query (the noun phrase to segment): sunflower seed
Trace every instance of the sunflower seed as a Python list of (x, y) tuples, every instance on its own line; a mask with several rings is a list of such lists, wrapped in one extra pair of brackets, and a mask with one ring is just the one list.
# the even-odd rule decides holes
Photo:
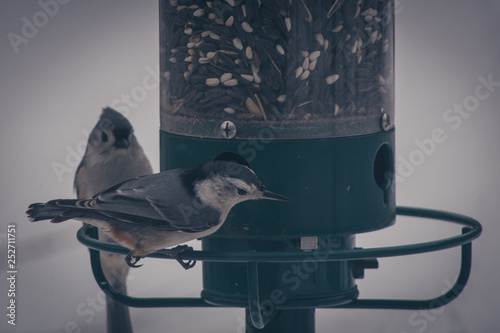
[(361, 9), (362, 8), (358, 5), (356, 9), (356, 13), (355, 14), (354, 19), (356, 19), (360, 13)]
[(217, 34), (213, 32), (210, 32), (209, 37), (215, 40), (220, 40), (220, 36)]
[(333, 33), (336, 33), (342, 30), (343, 26), (342, 24), (339, 25), (335, 27), (335, 28), (331, 30)]
[(284, 17), (284, 21), (286, 26), (287, 31), (290, 32), (291, 30), (291, 21), (290, 17), (286, 17), (285, 19)]
[(384, 53), (388, 51), (389, 47), (389, 41), (386, 39), (384, 39), (383, 46), (383, 51)]
[(267, 121), (267, 118), (262, 104), (258, 95), (259, 94), (254, 94), (254, 96), (258, 104), (260, 110), (265, 121)]
[(323, 47), (325, 51), (327, 51), (329, 46), (329, 40), (326, 39), (324, 45), (324, 47)]
[[(240, 53), (235, 51), (224, 49), (220, 49), (222, 50), (218, 50), (219, 55), (220, 54), (224, 54), (234, 56), (236, 56)], [(225, 46), (223, 47), (227, 47), (229, 46)], [(238, 49), (233, 49), (236, 50)]]
[(249, 23), (245, 21), (244, 20), (241, 24), (242, 29), (247, 32), (250, 33), (254, 32), (253, 31), (253, 29)]
[(286, 99), (287, 96), (284, 94), (279, 96), (278, 95), (277, 100), (278, 102), (283, 103)]
[(254, 80), (254, 76), (252, 75), (244, 74), (239, 75), (246, 80), (252, 82)]
[(223, 83), (228, 80), (232, 78), (232, 73), (226, 73), (222, 74), (220, 78), (220, 82)]
[(335, 104), (334, 109), (334, 116), (338, 115), (340, 111), (340, 108), (338, 104)]
[(209, 86), (214, 87), (212, 86), (217, 86), (220, 82), (221, 81), (217, 78), (207, 78), (205, 82), (206, 85)]
[(310, 74), (310, 71), (309, 70), (305, 70), (300, 77), (301, 80), (304, 80), (308, 78)]
[(315, 60), (310, 61), (309, 68), (310, 71), (313, 71), (316, 67), (317, 63), (317, 59), (313, 59)]
[(231, 107), (226, 107), (223, 109), (226, 113), (230, 114), (234, 114), (235, 113), (235, 109)]
[(302, 66), (299, 66), (295, 71), (295, 78), (299, 78), (303, 72), (303, 70), (304, 70)]
[(320, 56), (321, 52), (322, 51), (316, 50), (318, 51), (315, 51), (309, 54), (309, 60), (313, 61), (314, 60), (315, 60)]
[(304, 70), (305, 71), (309, 69), (309, 57), (305, 57), (303, 62), (302, 67)]
[(280, 44), (276, 44), (276, 49), (281, 55), (285, 55), (285, 51), (281, 45)]
[(203, 9), (201, 8), (193, 12), (193, 16), (198, 17), (200, 17), (204, 15), (205, 13)]
[(232, 42), (233, 42), (233, 44), (238, 50), (242, 50), (243, 48), (243, 47), (242, 43), (240, 39), (236, 37), (237, 38), (234, 38)]
[(250, 98), (247, 98), (245, 104), (248, 111), (253, 114), (257, 116), (262, 116), (262, 113), (260, 109), (256, 103)]
[(361, 13), (362, 16), (371, 15), (377, 15), (372, 13), (373, 9), (371, 8), (367, 8), (369, 9), (365, 10)]
[(222, 83), (226, 86), (236, 86), (238, 84), (238, 80), (236, 79), (230, 79), (225, 81)]
[(233, 25), (234, 21), (234, 16), (230, 16), (226, 21), (225, 24), (227, 27), (231, 27)]
[(245, 50), (245, 55), (247, 58), (247, 59), (251, 60), (253, 58), (253, 54), (252, 49), (249, 45)]
[(334, 74), (332, 75), (331, 75), (327, 77), (326, 76), (326, 81), (327, 85), (330, 85), (337, 81), (339, 79), (339, 75), (338, 74)]
[(253, 74), (254, 81), (258, 84), (261, 83), (261, 79), (259, 75), (258, 76), (257, 72), (254, 71)]
[(325, 40), (322, 34), (320, 33), (316, 33), (315, 36), (315, 38), (319, 45), (322, 46), (324, 45)]

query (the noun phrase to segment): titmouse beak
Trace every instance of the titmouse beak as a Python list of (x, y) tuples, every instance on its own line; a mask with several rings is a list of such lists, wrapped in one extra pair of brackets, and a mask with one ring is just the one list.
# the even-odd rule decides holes
[(114, 144), (114, 145), (116, 148), (120, 148), (124, 149), (129, 147), (129, 141), (126, 139), (124, 138), (120, 138), (122, 139), (117, 139)]

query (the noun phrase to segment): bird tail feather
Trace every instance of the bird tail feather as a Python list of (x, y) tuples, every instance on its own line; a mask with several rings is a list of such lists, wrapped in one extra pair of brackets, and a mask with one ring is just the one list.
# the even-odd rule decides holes
[(26, 212), (30, 221), (33, 222), (45, 220), (51, 220), (52, 223), (58, 223), (81, 216), (80, 207), (77, 207), (77, 204), (82, 201), (71, 199), (55, 199), (57, 200), (52, 200), (45, 203), (37, 203), (31, 204)]
[(46, 220), (52, 220), (64, 212), (66, 209), (61, 208), (57, 207), (53, 207), (49, 206), (44, 203), (34, 203), (29, 206), (26, 212), (30, 221), (34, 222)]

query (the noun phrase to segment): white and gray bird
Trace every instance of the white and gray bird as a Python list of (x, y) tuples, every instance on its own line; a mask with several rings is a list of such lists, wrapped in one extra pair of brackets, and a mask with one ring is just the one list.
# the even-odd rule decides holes
[[(103, 109), (99, 119), (89, 136), (85, 153), (75, 175), (74, 186), (78, 199), (89, 199), (106, 188), (134, 177), (153, 173), (151, 165), (135, 136), (133, 128), (128, 119), (114, 109), (108, 107)], [(120, 254), (101, 251), (100, 256), (101, 264), (105, 277), (114, 288), (126, 295), (126, 283), (129, 267), (124, 260), (125, 256)], [(108, 333), (131, 333), (132, 329), (128, 307), (107, 297), (107, 317)], [(100, 230), (98, 238), (103, 241), (112, 241), (108, 235)]]
[[(216, 231), (221, 227), (232, 207), (241, 202), (249, 200), (266, 199), (285, 201), (290, 199), (267, 190), (251, 169), (243, 165), (226, 161), (212, 161), (192, 168), (167, 170), (160, 173), (134, 178), (111, 187), (99, 193), (89, 200), (79, 200), (63, 199), (30, 205), (27, 213), (31, 221), (50, 220), (56, 224), (70, 219), (79, 220), (97, 227), (130, 251), (125, 260), (132, 267), (137, 267), (137, 262), (146, 255), (155, 252), (166, 254), (176, 259), (186, 269), (191, 268), (194, 262), (182, 262), (179, 254), (187, 249), (187, 246), (176, 246), (188, 241), (206, 236)], [(178, 247), (171, 249), (166, 249), (174, 246)]]

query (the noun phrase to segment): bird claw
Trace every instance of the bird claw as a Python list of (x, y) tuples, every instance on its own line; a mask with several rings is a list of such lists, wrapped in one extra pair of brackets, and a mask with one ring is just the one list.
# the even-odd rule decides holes
[(194, 267), (196, 264), (196, 260), (192, 260), (184, 261), (183, 260), (179, 258), (175, 258), (184, 269), (187, 270)]
[(180, 254), (186, 251), (193, 250), (193, 248), (189, 246), (185, 245), (179, 245), (174, 248), (170, 249), (163, 249), (156, 252), (160, 253), (168, 256), (176, 260), (183, 268), (187, 270), (194, 267), (196, 263), (196, 260), (189, 260), (185, 261), (180, 258), (179, 254)]
[(137, 263), (144, 257), (140, 256), (132, 256), (131, 252), (130, 252), (126, 255), (125, 260), (126, 262), (129, 267), (136, 268), (143, 266), (141, 263), (141, 265), (137, 265)]

